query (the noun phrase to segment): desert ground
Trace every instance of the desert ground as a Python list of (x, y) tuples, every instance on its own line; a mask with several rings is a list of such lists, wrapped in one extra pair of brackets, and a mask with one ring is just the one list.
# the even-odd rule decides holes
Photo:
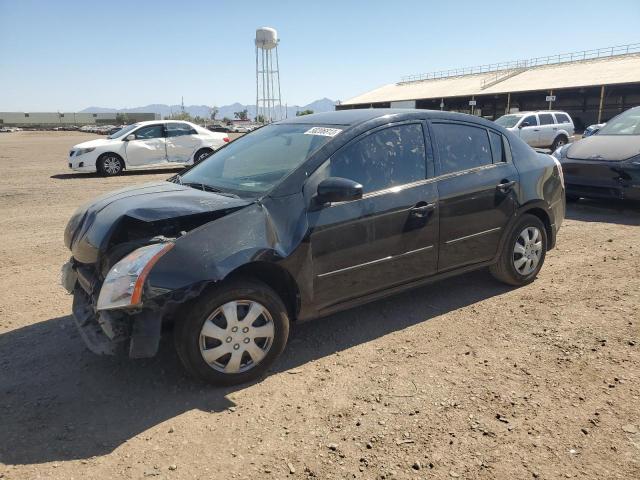
[(102, 193), (128, 185), (164, 179), (173, 172), (159, 170), (110, 178), (70, 173), (66, 165), (69, 147), (94, 136), (75, 132), (15, 132), (0, 136), (0, 479), (12, 479), (438, 479), (640, 479), (640, 210), (634, 205), (584, 200), (569, 206), (559, 237), (536, 282), (522, 288), (511, 288), (494, 281), (486, 270), (464, 275), (333, 316), (294, 326), (287, 349), (265, 380), (224, 390), (199, 384), (185, 375), (169, 337), (163, 340), (160, 354), (152, 360), (134, 361), (95, 356), (85, 348), (70, 316), (71, 299), (59, 285), (59, 268), (70, 257), (61, 240), (66, 222), (76, 207)]

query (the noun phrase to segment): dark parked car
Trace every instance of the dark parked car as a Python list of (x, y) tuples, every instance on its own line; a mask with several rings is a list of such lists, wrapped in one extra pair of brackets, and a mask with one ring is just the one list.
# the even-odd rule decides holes
[(581, 197), (640, 201), (640, 107), (634, 107), (618, 115), (605, 124), (596, 134), (557, 149), (553, 155), (561, 161), (566, 181), (567, 200), (574, 201)]
[(73, 313), (84, 339), (92, 351), (105, 354), (123, 353), (135, 358), (155, 355), (163, 323), (174, 323), (175, 346), (184, 365), (196, 377), (215, 384), (237, 384), (260, 376), (284, 349), (291, 323), (319, 317), (455, 274), (488, 266), (496, 278), (514, 286), (532, 282), (543, 264), (547, 250), (553, 248), (565, 211), (563, 180), (558, 162), (549, 155), (537, 153), (514, 135), (494, 123), (469, 115), (423, 110), (368, 109), (331, 112), (299, 117), (260, 128), (221, 149), (208, 158), (168, 181), (119, 190), (78, 209), (65, 230), (65, 242), (73, 256), (63, 269), (63, 284), (74, 294)]
[(217, 125), (212, 125), (207, 127), (207, 129), (213, 132), (230, 133), (233, 131), (232, 129), (227, 126)]

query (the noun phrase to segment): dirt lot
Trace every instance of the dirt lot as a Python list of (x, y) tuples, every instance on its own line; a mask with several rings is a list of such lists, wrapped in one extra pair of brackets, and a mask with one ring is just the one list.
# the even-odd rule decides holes
[(640, 211), (635, 207), (582, 202), (570, 208), (557, 242), (536, 282), (518, 290), (498, 284), (483, 270), (294, 328), (288, 348), (270, 376), (258, 383), (229, 389), (208, 388), (185, 377), (169, 339), (164, 340), (159, 357), (143, 361), (120, 361), (91, 354), (84, 347), (69, 316), (71, 300), (58, 285), (59, 267), (69, 256), (62, 242), (63, 229), (74, 208), (96, 195), (126, 185), (167, 178), (168, 171), (130, 174), (111, 179), (70, 174), (65, 166), (68, 148), (91, 136), (68, 132), (0, 134), (0, 479), (60, 478), (249, 479), (317, 478), (322, 479), (481, 478), (485, 479), (570, 478), (591, 479), (640, 478)]

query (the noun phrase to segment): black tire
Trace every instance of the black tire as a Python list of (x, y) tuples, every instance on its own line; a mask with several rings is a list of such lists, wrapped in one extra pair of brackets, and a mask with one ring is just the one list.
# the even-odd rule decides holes
[(558, 135), (560, 136), (556, 137), (552, 145), (551, 146), (551, 153), (555, 152), (555, 150), (561, 146), (566, 145), (568, 142), (568, 138), (564, 135)]
[(199, 163), (205, 159), (214, 152), (213, 151), (213, 150), (209, 148), (202, 148), (195, 153), (194, 158), (194, 164), (195, 164)]
[[(284, 350), (289, 335), (289, 320), (286, 307), (276, 292), (262, 282), (249, 279), (236, 279), (213, 288), (184, 308), (176, 321), (174, 332), (174, 339), (177, 352), (186, 370), (197, 379), (216, 386), (226, 386), (244, 383), (261, 377)], [(201, 332), (206, 321), (210, 320), (210, 316), (224, 305), (235, 301), (257, 302), (267, 310), (273, 326), (273, 336), (265, 356), (256, 364), (252, 366), (251, 356), (242, 348), (241, 358), (246, 363), (243, 368), (250, 368), (236, 373), (226, 373), (218, 369), (222, 368), (214, 361), (214, 367), (205, 361), (201, 348), (202, 339)], [(237, 340), (228, 340), (230, 349), (243, 344), (238, 337), (238, 344), (231, 345)], [(223, 346), (225, 341), (221, 341), (211, 348)], [(239, 331), (228, 335), (245, 336)], [(227, 362), (231, 363), (231, 350)], [(259, 316), (257, 321), (266, 320)], [(225, 336), (229, 330), (228, 323)]]
[[(542, 221), (536, 216), (529, 214), (524, 214), (516, 223), (509, 234), (503, 248), (497, 263), (490, 267), (490, 272), (496, 279), (509, 285), (520, 286), (531, 283), (535, 279), (543, 264), (545, 259), (548, 241), (546, 229)], [(530, 228), (537, 229), (541, 237), (541, 250), (539, 259), (532, 271), (521, 271), (516, 268), (515, 262), (525, 259), (525, 267), (528, 263), (525, 255), (516, 252), (516, 242), (523, 246), (521, 235), (525, 230)], [(532, 250), (530, 255), (534, 255)], [(516, 255), (519, 257), (516, 261)]]
[(122, 174), (125, 168), (124, 162), (120, 156), (114, 153), (105, 153), (99, 157), (96, 163), (97, 170), (100, 175), (105, 176), (116, 176)]

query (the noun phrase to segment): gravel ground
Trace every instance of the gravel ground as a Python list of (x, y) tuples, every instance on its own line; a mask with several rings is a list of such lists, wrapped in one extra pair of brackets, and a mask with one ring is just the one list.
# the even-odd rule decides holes
[(516, 289), (496, 283), (485, 270), (469, 274), (293, 328), (288, 349), (264, 381), (224, 390), (203, 386), (185, 376), (168, 338), (155, 359), (131, 361), (95, 356), (85, 349), (69, 315), (71, 300), (58, 285), (59, 267), (69, 256), (62, 242), (63, 229), (74, 208), (98, 194), (127, 185), (166, 178), (169, 171), (133, 173), (110, 179), (68, 173), (65, 156), (72, 145), (93, 136), (70, 132), (23, 132), (0, 135), (0, 421), (0, 479), (60, 478), (267, 479), (299, 478), (340, 479), (479, 478), (483, 479), (572, 478), (589, 479), (640, 478), (640, 212), (637, 206), (582, 201), (570, 207), (555, 250), (551, 251), (536, 283)]

